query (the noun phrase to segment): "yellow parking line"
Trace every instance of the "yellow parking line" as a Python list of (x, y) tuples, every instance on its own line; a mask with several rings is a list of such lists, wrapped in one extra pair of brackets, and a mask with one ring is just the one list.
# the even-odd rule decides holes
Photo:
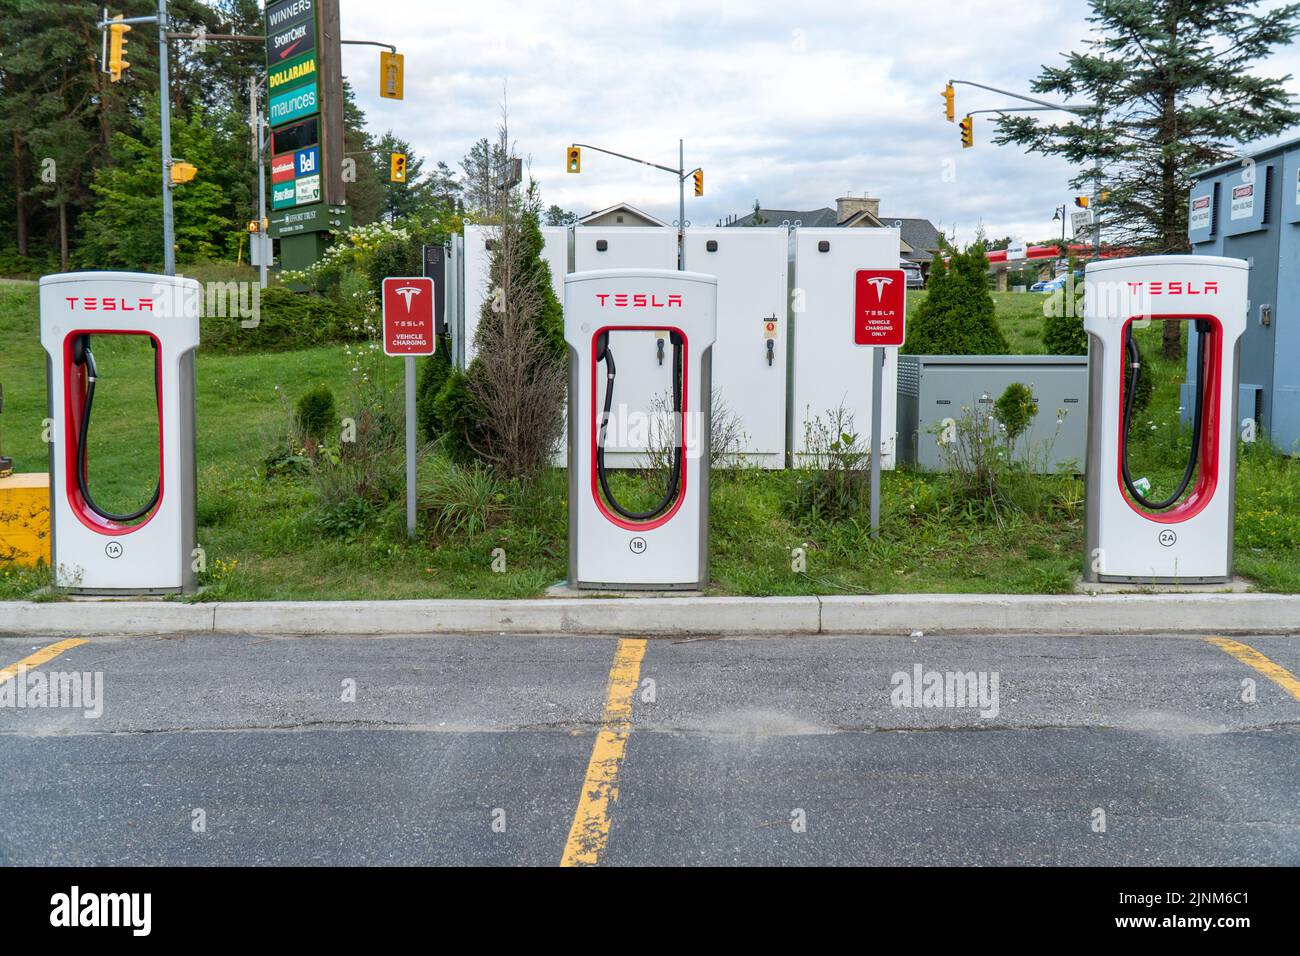
[(48, 646), (11, 665), (0, 669), (0, 684), (7, 682), (16, 676), (21, 670), (37, 667), (51, 660), (65, 651), (87, 643), (87, 639), (67, 639)]
[(1300, 701), (1300, 679), (1252, 647), (1223, 637), (1208, 637), (1204, 639), (1213, 644), (1240, 661), (1246, 664), (1276, 683), (1296, 699)]
[(647, 641), (640, 639), (621, 639), (610, 671), (601, 727), (597, 734), (560, 866), (595, 866), (608, 841), (610, 824), (608, 807), (618, 796), (617, 776), (623, 760), (631, 730), (632, 698), (637, 686)]

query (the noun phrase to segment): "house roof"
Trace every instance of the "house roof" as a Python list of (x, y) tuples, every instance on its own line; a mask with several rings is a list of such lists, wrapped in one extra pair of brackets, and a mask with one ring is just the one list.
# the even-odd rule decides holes
[[(807, 211), (772, 209), (759, 209), (762, 226), (774, 226), (798, 222), (805, 227), (899, 227), (905, 258), (920, 262), (930, 262), (940, 247), (940, 232), (929, 220), (921, 218), (900, 218), (885, 216), (874, 216), (865, 210), (858, 210), (842, 222), (836, 222), (836, 209), (824, 208)], [(754, 224), (755, 214), (751, 213), (728, 224), (732, 226), (748, 226)]]
[(805, 211), (774, 209), (762, 209), (758, 211), (763, 222), (754, 223), (755, 213), (750, 213), (727, 225), (734, 226), (749, 226), (753, 225), (772, 226), (779, 226), (786, 223), (793, 224), (798, 222), (804, 227), (811, 228), (832, 227), (836, 226), (836, 210), (826, 207), (819, 209)]
[(643, 211), (627, 203), (618, 203), (604, 209), (593, 211), (577, 220), (579, 225), (585, 224), (599, 217), (618, 211), (625, 211), (644, 220), (650, 225), (666, 227), (667, 223), (650, 214)]

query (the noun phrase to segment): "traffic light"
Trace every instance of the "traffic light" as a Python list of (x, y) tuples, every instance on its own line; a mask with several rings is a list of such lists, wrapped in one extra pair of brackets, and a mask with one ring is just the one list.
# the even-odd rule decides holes
[(697, 170), (693, 173), (694, 183), (694, 195), (698, 197), (704, 195), (704, 175), (703, 170)]
[(181, 184), (193, 180), (197, 172), (197, 168), (192, 164), (182, 161), (173, 161), (170, 168), (170, 180), (173, 185)]
[(260, 230), (260, 222), (257, 220), (249, 220), (247, 223), (247, 231), (251, 234), (257, 234)]
[(400, 100), (403, 99), (404, 62), (404, 55), (387, 51), (381, 51), (380, 76), (381, 80), (380, 91), (380, 97)]
[[(109, 47), (108, 70), (111, 82), (115, 83), (121, 80), (125, 70), (129, 68), (130, 64), (125, 58), (127, 44), (126, 35), (131, 30), (131, 26), (123, 23), (116, 23), (109, 26), (110, 43)], [(124, 15), (120, 14), (112, 18), (116, 20), (122, 20)]]
[(954, 122), (955, 118), (955, 92), (951, 82), (945, 86), (942, 95), (945, 100), (945, 111), (946, 119), (950, 122)]
[(575, 174), (580, 173), (580, 148), (577, 146), (570, 146), (567, 151), (567, 164), (566, 168), (567, 172)]
[(1089, 196), (1083, 195), (1085, 196), (1076, 196), (1074, 201), (1076, 206), (1084, 209), (1089, 208), (1091, 201)]
[(390, 182), (395, 183), (405, 183), (407, 175), (407, 158), (406, 154), (398, 153), (390, 153)]
[(960, 121), (961, 139), (963, 148), (969, 148), (973, 146), (973, 116), (967, 115)]

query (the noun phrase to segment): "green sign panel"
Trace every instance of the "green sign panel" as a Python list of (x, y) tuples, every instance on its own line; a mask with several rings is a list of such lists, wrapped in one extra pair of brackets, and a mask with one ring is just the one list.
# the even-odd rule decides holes
[(270, 234), (277, 238), (303, 233), (337, 229), (347, 229), (351, 224), (351, 209), (347, 206), (328, 206), (323, 203), (316, 203), (309, 206), (290, 209), (274, 213), (270, 217)]
[(316, 83), (318, 78), (318, 66), (316, 54), (312, 53), (281, 65), (276, 65), (268, 67), (268, 86), (271, 97), (288, 89), (302, 85), (307, 82)]
[(319, 100), (317, 84), (312, 82), (271, 97), (269, 107), (269, 125), (276, 126), (315, 113), (319, 110)]

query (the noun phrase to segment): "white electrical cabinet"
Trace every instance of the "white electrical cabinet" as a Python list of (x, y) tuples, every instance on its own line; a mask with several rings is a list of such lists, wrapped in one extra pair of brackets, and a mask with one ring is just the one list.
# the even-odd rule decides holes
[[(578, 227), (574, 228), (574, 272), (620, 269), (676, 270), (677, 266), (677, 239), (675, 230), (662, 227)], [(619, 331), (618, 336), (618, 401), (628, 412), (668, 409), (671, 404), (672, 351), (666, 340), (652, 331)], [(647, 442), (642, 429), (627, 429), (609, 438), (605, 459), (612, 468), (634, 468), (646, 465)]]
[[(808, 452), (817, 450), (816, 434), (841, 422), (841, 413), (852, 420), (852, 429), (863, 447), (870, 447), (872, 415), (871, 400), (872, 349), (854, 346), (855, 273), (862, 269), (897, 269), (900, 257), (900, 231), (894, 228), (795, 228), (788, 236), (788, 262), (790, 273), (788, 332), (790, 358), (790, 406), (787, 418), (787, 448), (795, 466), (809, 463)], [(892, 469), (895, 465), (897, 381), (898, 367), (896, 350), (886, 349), (883, 375), (881, 468)]]
[(562, 307), (564, 303), (564, 292), (565, 278), (568, 272), (568, 264), (569, 228), (564, 226), (543, 226), (541, 230), (543, 238), (542, 258), (547, 262), (550, 270), (552, 287)]
[[(745, 464), (773, 468), (784, 468), (786, 447), (787, 325), (787, 237), (781, 228), (688, 228), (685, 239), (685, 269), (717, 278), (717, 337), (712, 368), (715, 409), (723, 410), (738, 423), (737, 454), (720, 461), (721, 465)], [(719, 422), (714, 416), (715, 440)]]
[(491, 256), (490, 243), (496, 227), (491, 226), (467, 224), (464, 229), (463, 270), (463, 347), (460, 351), (466, 368), (476, 354), (475, 337), (484, 303), (491, 297), (488, 287)]

